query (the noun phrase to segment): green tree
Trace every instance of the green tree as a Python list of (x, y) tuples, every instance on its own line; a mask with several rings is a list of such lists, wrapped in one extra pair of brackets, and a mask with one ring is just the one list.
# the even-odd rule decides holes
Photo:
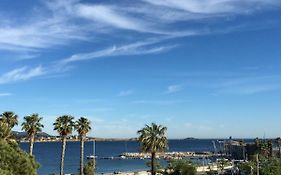
[(253, 161), (245, 162), (241, 163), (239, 166), (240, 171), (246, 174), (250, 174), (271, 175), (281, 175), (281, 163), (280, 159), (275, 158), (271, 157), (261, 157), (259, 161), (260, 167), (259, 165), (259, 169), (257, 169), (256, 164), (257, 163)]
[(255, 162), (251, 161), (247, 162), (244, 162), (239, 164), (238, 167), (240, 171), (246, 174), (247, 174), (251, 175), (256, 174), (256, 166)]
[(261, 161), (260, 174), (263, 175), (281, 175), (281, 163), (280, 159), (272, 158), (262, 158)]
[(41, 123), (41, 122), (43, 118), (41, 116), (40, 118), (38, 114), (32, 114), (32, 115), (24, 117), (24, 122), (22, 124), (22, 130), (26, 131), (30, 140), (29, 153), (31, 156), (33, 153), (33, 148), (35, 136), (37, 132), (41, 132), (43, 127), (44, 127)]
[(88, 161), (86, 165), (84, 167), (84, 172), (83, 170), (84, 174), (85, 175), (94, 175), (95, 171), (95, 160), (91, 160), (89, 161)]
[(138, 139), (140, 143), (141, 152), (142, 151), (151, 153), (151, 174), (154, 175), (156, 174), (155, 169), (155, 157), (157, 152), (160, 152), (165, 151), (168, 145), (167, 140), (166, 134), (167, 128), (163, 126), (152, 123), (151, 126), (147, 125), (136, 133), (140, 135)]
[(170, 174), (175, 175), (196, 175), (197, 173), (196, 167), (191, 161), (185, 160), (172, 160), (168, 162), (170, 163), (169, 164), (168, 169), (172, 169), (172, 173)]
[(8, 124), (8, 125), (11, 129), (16, 125), (18, 125), (18, 117), (14, 112), (8, 111), (1, 114), (1, 116), (0, 121)]
[(35, 161), (33, 157), (29, 155), (20, 149), (17, 143), (13, 142), (14, 143), (9, 143), (3, 139), (0, 139), (0, 174), (3, 175), (37, 175), (37, 170), (39, 166)]
[(66, 143), (67, 136), (71, 134), (73, 130), (74, 124), (73, 119), (74, 121), (74, 117), (68, 115), (65, 115), (58, 117), (53, 125), (54, 125), (54, 130), (56, 130), (59, 134), (61, 138), (62, 142), (61, 158), (60, 167), (60, 175), (64, 175), (64, 159), (65, 155)]
[(223, 158), (217, 161), (217, 167), (221, 172), (223, 175), (224, 171), (225, 165), (226, 167), (229, 163), (227, 159)]
[(0, 123), (0, 139), (6, 140), (7, 141), (11, 136), (11, 128), (9, 127), (7, 123), (1, 122)]
[(279, 137), (275, 139), (275, 143), (277, 144), (278, 148), (278, 157), (281, 158), (281, 138)]
[(86, 135), (91, 129), (90, 122), (87, 118), (82, 117), (76, 121), (75, 126), (75, 128), (79, 135), (80, 141), (80, 175), (83, 175), (84, 155), (84, 142)]

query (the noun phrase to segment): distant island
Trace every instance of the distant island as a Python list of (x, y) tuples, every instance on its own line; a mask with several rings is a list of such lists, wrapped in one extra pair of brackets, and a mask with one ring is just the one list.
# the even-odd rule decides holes
[(192, 137), (188, 137), (184, 139), (182, 140), (196, 140), (197, 138)]

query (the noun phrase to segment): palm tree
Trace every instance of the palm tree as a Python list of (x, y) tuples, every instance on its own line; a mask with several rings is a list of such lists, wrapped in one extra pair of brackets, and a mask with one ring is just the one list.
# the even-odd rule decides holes
[(279, 152), (278, 155), (279, 153), (278, 157), (281, 158), (281, 138), (279, 137), (275, 139), (275, 141), (278, 147), (279, 151)]
[(40, 123), (43, 118), (41, 116), (40, 118), (38, 114), (33, 114), (30, 116), (25, 116), (24, 118), (24, 122), (22, 124), (22, 130), (26, 131), (30, 139), (30, 141), (29, 154), (32, 155), (33, 151), (34, 139), (37, 132), (41, 132), (44, 126)]
[(147, 125), (142, 129), (136, 132), (140, 135), (138, 139), (139, 140), (141, 149), (143, 152), (147, 152), (151, 153), (151, 174), (154, 175), (156, 174), (155, 169), (155, 156), (157, 152), (165, 151), (168, 145), (166, 135), (167, 127), (166, 127), (152, 123), (151, 126)]
[(86, 136), (86, 134), (91, 130), (90, 121), (86, 118), (82, 117), (76, 121), (75, 128), (77, 131), (79, 135), (80, 139), (80, 175), (83, 175), (83, 170), (84, 162), (83, 164), (84, 158), (84, 140)]
[(255, 150), (256, 154), (256, 167), (257, 175), (259, 175), (259, 154), (261, 150), (261, 142), (259, 138), (256, 138), (255, 141), (256, 152)]
[(66, 141), (68, 135), (72, 133), (74, 125), (74, 121), (73, 123), (74, 117), (68, 115), (64, 115), (59, 117), (58, 117), (53, 125), (54, 125), (54, 130), (56, 130), (59, 134), (61, 136), (62, 144), (61, 160), (60, 167), (60, 175), (63, 175), (64, 173), (64, 159), (65, 155)]
[(14, 112), (8, 111), (1, 114), (1, 122), (7, 123), (8, 127), (12, 128), (11, 129), (16, 125), (18, 125), (18, 119), (17, 119), (18, 117)]
[(1, 122), (0, 123), (0, 138), (6, 141), (10, 141), (9, 140), (11, 137), (11, 129), (8, 125), (7, 123)]

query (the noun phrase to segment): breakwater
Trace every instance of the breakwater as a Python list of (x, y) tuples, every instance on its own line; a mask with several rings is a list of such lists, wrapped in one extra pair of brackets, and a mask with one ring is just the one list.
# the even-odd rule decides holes
[[(156, 156), (157, 159), (169, 159), (167, 160), (174, 159), (191, 158), (201, 158), (212, 157), (213, 155), (213, 153), (211, 152), (159, 152), (161, 153), (157, 153)], [(120, 157), (124, 159), (149, 159), (151, 158), (151, 154), (149, 153), (145, 153), (131, 152), (121, 153)]]

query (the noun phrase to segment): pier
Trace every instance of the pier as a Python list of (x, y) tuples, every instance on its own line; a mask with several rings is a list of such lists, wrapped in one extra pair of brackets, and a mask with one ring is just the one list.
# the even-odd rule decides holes
[[(213, 155), (213, 153), (209, 152), (160, 152), (162, 153), (157, 153), (156, 156), (157, 159), (168, 159), (166, 160), (175, 159), (192, 158), (205, 158), (212, 157)], [(127, 153), (123, 153), (118, 157), (125, 159), (149, 159), (151, 158), (151, 154), (149, 153), (145, 153), (131, 152), (133, 153), (125, 152)]]

